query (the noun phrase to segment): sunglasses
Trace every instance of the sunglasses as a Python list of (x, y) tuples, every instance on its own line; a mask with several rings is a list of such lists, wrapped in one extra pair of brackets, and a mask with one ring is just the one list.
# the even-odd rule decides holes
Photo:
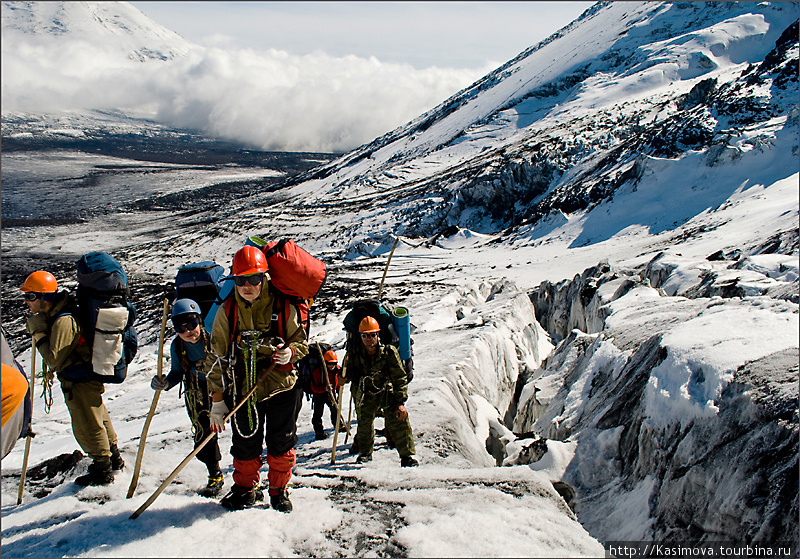
[(45, 301), (55, 301), (55, 294), (53, 293), (28, 292), (23, 292), (23, 296), (26, 301), (32, 302), (38, 300), (36, 299), (41, 299)]
[(236, 276), (233, 278), (236, 285), (240, 287), (244, 286), (248, 283), (253, 286), (256, 286), (262, 283), (263, 279), (263, 275), (257, 274), (258, 275), (242, 276)]
[(378, 335), (378, 333), (374, 332), (370, 333), (361, 333), (361, 338), (364, 339), (376, 338)]
[(179, 333), (184, 333), (193, 330), (198, 327), (200, 321), (193, 319), (191, 320), (185, 321), (174, 325), (175, 330)]

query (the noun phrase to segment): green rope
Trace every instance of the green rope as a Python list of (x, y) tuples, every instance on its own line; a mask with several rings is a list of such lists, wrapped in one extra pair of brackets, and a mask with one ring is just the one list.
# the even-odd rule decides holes
[(53, 382), (52, 379), (47, 379), (47, 367), (43, 359), (42, 364), (42, 392), (41, 396), (44, 400), (44, 410), (46, 414), (49, 414), (53, 404), (52, 386)]
[(199, 423), (199, 415), (197, 411), (196, 398), (199, 388), (197, 385), (197, 379), (193, 378), (193, 383), (195, 386), (191, 387), (187, 387), (184, 394), (188, 411), (192, 422), (191, 429), (191, 433), (194, 439), (197, 440), (198, 433), (201, 431), (201, 427)]

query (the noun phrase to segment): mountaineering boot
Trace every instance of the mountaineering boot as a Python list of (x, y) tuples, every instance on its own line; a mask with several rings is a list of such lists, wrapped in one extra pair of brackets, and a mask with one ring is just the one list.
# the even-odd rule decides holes
[(88, 468), (88, 473), (75, 479), (75, 484), (82, 486), (94, 486), (107, 485), (114, 482), (114, 477), (110, 458), (101, 462), (95, 460)]
[[(278, 488), (278, 493), (274, 495), (270, 495), (270, 503), (272, 508), (280, 512), (288, 513), (293, 510), (292, 504), (288, 497), (288, 491), (284, 488)], [(270, 492), (276, 491), (274, 489)]]
[(405, 457), (401, 457), (401, 467), (414, 467), (419, 465), (418, 461), (412, 456), (407, 456)]
[(247, 488), (236, 485), (234, 485), (229, 493), (221, 499), (220, 504), (224, 507), (230, 510), (240, 510), (252, 506), (258, 501), (263, 501), (263, 493), (260, 489), (254, 488)]
[(372, 461), (372, 455), (370, 454), (360, 454), (357, 459), (356, 462), (358, 464), (366, 463)]
[(315, 439), (318, 440), (324, 440), (328, 438), (328, 436), (325, 432), (324, 430), (319, 430), (315, 432)]
[(221, 491), (224, 485), (224, 477), (221, 471), (217, 471), (216, 473), (209, 473), (206, 487), (205, 487), (197, 492), (202, 496), (207, 497), (216, 497)]
[(110, 449), (111, 451), (111, 464), (112, 470), (117, 471), (121, 471), (124, 469), (125, 463), (121, 455), (117, 445), (111, 445)]

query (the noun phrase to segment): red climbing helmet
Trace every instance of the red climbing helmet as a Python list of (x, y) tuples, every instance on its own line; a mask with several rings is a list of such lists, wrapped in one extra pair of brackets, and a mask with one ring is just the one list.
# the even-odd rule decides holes
[(260, 249), (249, 245), (242, 248), (236, 252), (233, 258), (231, 269), (231, 276), (242, 276), (256, 274), (262, 274), (268, 272), (268, 266), (266, 258), (264, 254)]

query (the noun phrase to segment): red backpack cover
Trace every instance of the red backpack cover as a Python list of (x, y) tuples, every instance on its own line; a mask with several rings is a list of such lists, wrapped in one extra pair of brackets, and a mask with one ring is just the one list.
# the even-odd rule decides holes
[(292, 239), (282, 239), (284, 240), (270, 242), (259, 248), (264, 252), (269, 268), (270, 278), (273, 286), (286, 295), (307, 299), (314, 299), (323, 285), (326, 275), (326, 265), (303, 249), (297, 246)]

